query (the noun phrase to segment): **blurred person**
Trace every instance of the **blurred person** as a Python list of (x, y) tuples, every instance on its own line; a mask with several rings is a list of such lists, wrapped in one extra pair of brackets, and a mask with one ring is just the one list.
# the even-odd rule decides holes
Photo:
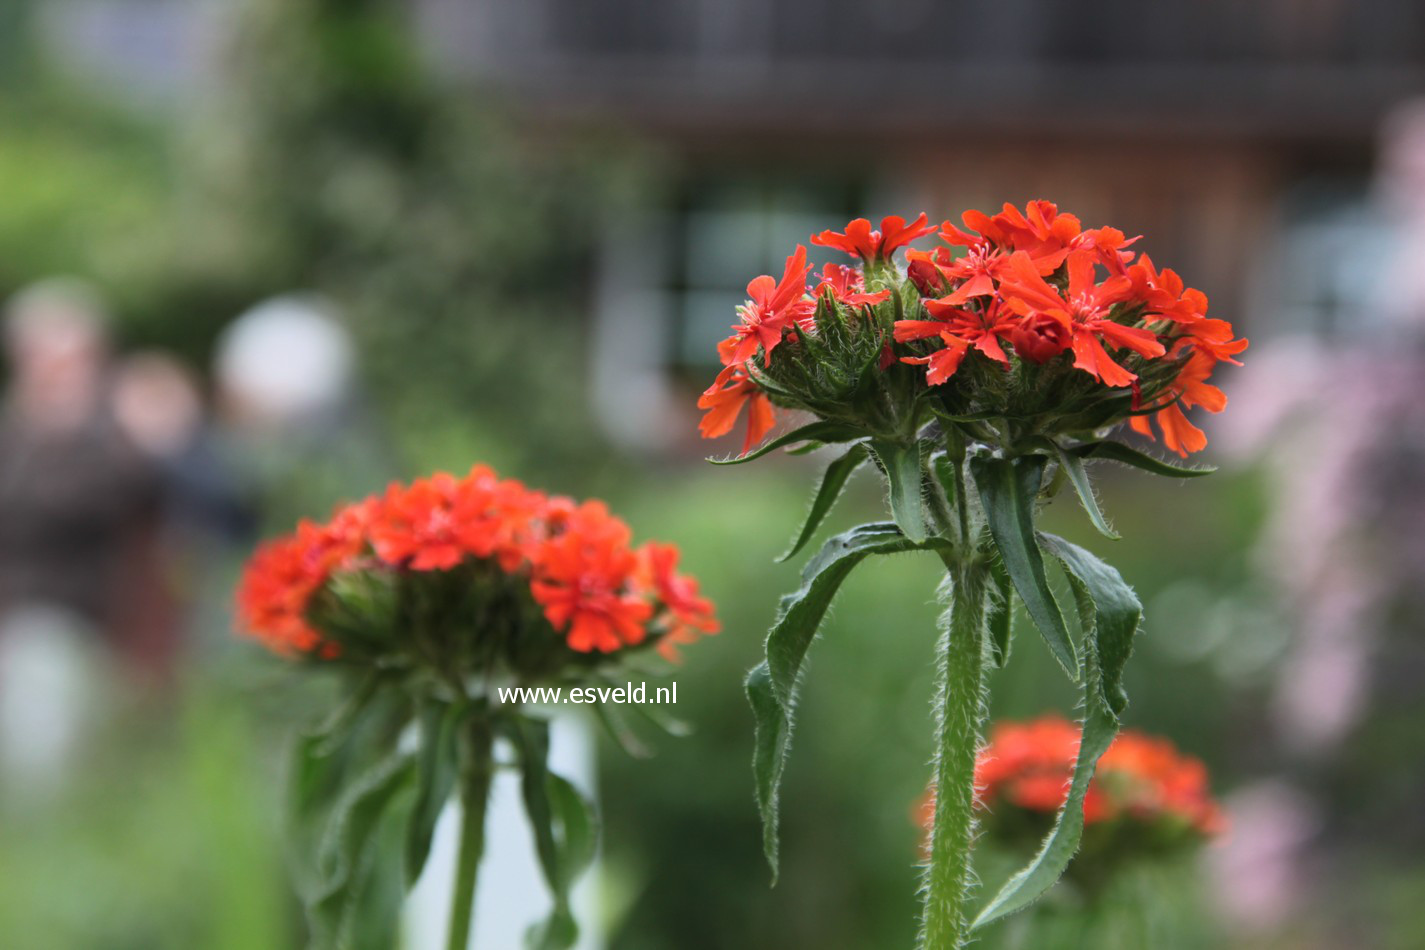
[(117, 660), (130, 671), (146, 675), (151, 657), (134, 645), (146, 642), (161, 588), (155, 559), (157, 483), (154, 467), (125, 434), (110, 410), (111, 362), (105, 314), (93, 291), (78, 282), (57, 280), (36, 285), (14, 297), (5, 313), (4, 344), (12, 375), (0, 419), (0, 780), (40, 789), (61, 780), (110, 678), (103, 674)]
[[(180, 638), (191, 633), (225, 635), (225, 623), (216, 623), (208, 608), (224, 601), (230, 578), (223, 569), (227, 554), (238, 555), (249, 547), (255, 532), (255, 501), (252, 487), (243, 477), (222, 432), (213, 425), (197, 375), (171, 355), (156, 350), (124, 356), (114, 372), (112, 411), (125, 434), (154, 464), (160, 484), (161, 543), (165, 581), (173, 596), (168, 605), (171, 615), (147, 626), (148, 639), (140, 645), (158, 665), (170, 666), (180, 647)], [(222, 586), (223, 594), (214, 596), (216, 586)]]
[(366, 494), (395, 474), (395, 466), (374, 432), (357, 395), (355, 346), (332, 304), (316, 295), (290, 294), (263, 301), (237, 317), (219, 336), (214, 359), (218, 421), (259, 493), (262, 522), (287, 525), (302, 517), (323, 517), (336, 503)]

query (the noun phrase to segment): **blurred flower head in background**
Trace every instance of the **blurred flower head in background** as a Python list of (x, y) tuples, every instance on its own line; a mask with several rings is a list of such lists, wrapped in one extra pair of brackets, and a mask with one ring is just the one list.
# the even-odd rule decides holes
[(598, 501), (583, 502), (530, 490), (514, 480), (499, 480), (488, 467), (477, 465), (462, 479), (441, 472), (340, 508), (326, 524), (304, 520), (293, 534), (265, 543), (249, 562), (238, 591), (239, 618), (245, 630), (279, 652), (350, 664), (434, 669), (442, 674), (507, 673), (526, 680), (551, 675), (568, 665), (595, 666), (603, 656), (653, 644), (670, 657), (675, 645), (718, 630), (711, 603), (699, 595), (697, 581), (676, 572), (677, 549), (652, 542), (633, 548), (629, 527)]
[[(1208, 772), (1202, 762), (1179, 752), (1168, 739), (1125, 729), (1102, 756), (1084, 801), (1086, 848), (1092, 849), (1093, 835), (1125, 832), (1152, 846), (1202, 840), (1225, 832), (1225, 819), (1211, 792)], [(1079, 748), (1082, 728), (1058, 715), (1048, 715), (1027, 722), (997, 722), (976, 763), (976, 784), (987, 830), (991, 835), (1006, 831), (1016, 836), (1023, 813), (1046, 820), (1063, 805)]]

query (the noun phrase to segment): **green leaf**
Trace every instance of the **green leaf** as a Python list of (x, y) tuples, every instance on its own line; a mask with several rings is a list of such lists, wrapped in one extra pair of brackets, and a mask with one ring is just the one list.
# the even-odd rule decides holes
[(566, 950), (577, 942), (578, 930), (570, 909), (570, 892), (574, 883), (592, 862), (596, 851), (598, 827), (592, 807), (571, 783), (548, 770), (547, 762), (549, 742), (547, 722), (518, 716), (508, 725), (520, 755), (522, 796), (533, 833), (540, 865), (553, 897), (553, 906), (548, 920), (530, 929), (526, 936), (527, 943), (536, 950)]
[(939, 453), (932, 458), (932, 468), (941, 487), (944, 492), (947, 504), (952, 510), (956, 508), (958, 491), (955, 464), (946, 453)]
[(1060, 560), (1074, 592), (1084, 633), (1080, 650), (1085, 718), (1081, 743), (1068, 796), (1054, 826), (1033, 861), (1009, 881), (976, 918), (972, 930), (1026, 907), (1043, 894), (1059, 879), (1079, 845), (1083, 827), (1083, 802), (1099, 759), (1115, 739), (1119, 726), (1118, 714), (1127, 703), (1121, 684), (1122, 672), (1141, 618), (1141, 605), (1117, 571), (1087, 551), (1047, 533), (1041, 537), (1045, 550)]
[(658, 705), (643, 703), (641, 704), (631, 704), (632, 711), (666, 734), (676, 738), (684, 738), (692, 735), (695, 731), (692, 725), (687, 722), (664, 712)]
[(1120, 537), (1109, 525), (1098, 504), (1081, 457), (1071, 454), (1055, 442), (1054, 446), (1062, 471), (1066, 473), (1091, 521), (1096, 529), (1107, 538), (1118, 540)]
[(764, 853), (771, 869), (773, 886), (778, 878), (778, 864), (780, 784), (789, 750), (793, 719), (793, 709), (779, 701), (772, 686), (768, 665), (764, 660), (750, 671), (744, 684), (756, 723), (753, 764), (757, 798), (763, 825), (763, 839)]
[(1071, 678), (1077, 679), (1078, 669), (1074, 648), (1056, 600), (1048, 585), (1041, 554), (1035, 537), (1034, 508), (1045, 465), (1043, 456), (1023, 456), (1013, 460), (977, 456), (971, 459), (971, 469), (991, 534), (1013, 585), (1053, 655)]
[(410, 787), (415, 777), (416, 765), (414, 757), (406, 753), (396, 753), (379, 763), (346, 787), (332, 812), (318, 855), (318, 864), (323, 877), (322, 886), (308, 899), (308, 917), (312, 932), (312, 947), (336, 947), (342, 944), (350, 916), (365, 885), (373, 863), (375, 846), (382, 833), (382, 824), (397, 798)]
[(882, 440), (872, 440), (869, 445), (888, 481), (890, 506), (894, 520), (906, 537), (914, 542), (923, 541), (927, 535), (924, 518), (924, 507), (922, 495), (922, 473), (920, 459), (920, 443), (915, 440), (905, 443)]
[(413, 886), (423, 870), (428, 857), (436, 824), (453, 790), (458, 773), (458, 729), (464, 709), (461, 704), (427, 700), (418, 713), (418, 739), (416, 797), (407, 831), (405, 845), (405, 870), (407, 887)]
[(548, 793), (557, 825), (563, 887), (570, 888), (591, 865), (596, 855), (600, 829), (596, 813), (588, 800), (569, 780), (550, 772)]
[(854, 567), (867, 556), (949, 545), (939, 538), (918, 544), (906, 538), (894, 524), (876, 523), (861, 526), (830, 539), (804, 569), (802, 587), (782, 599), (778, 618), (765, 641), (766, 660), (750, 672), (745, 685), (756, 721), (754, 770), (759, 808), (763, 819), (764, 849), (775, 882), (778, 863), (778, 809), (780, 780), (785, 766), (795, 706), (794, 691), (804, 658), (834, 595)]
[(1068, 451), (1081, 458), (1097, 458), (1115, 461), (1153, 473), (1167, 477), (1199, 477), (1211, 474), (1217, 470), (1215, 467), (1187, 468), (1170, 463), (1139, 451), (1121, 443), (1110, 440), (1105, 440), (1071, 447)]
[(596, 715), (610, 737), (631, 757), (637, 759), (647, 759), (654, 755), (653, 750), (646, 745), (630, 727), (620, 704), (604, 703), (597, 703), (594, 707)]
[(838, 443), (852, 441), (864, 437), (865, 432), (859, 428), (841, 423), (818, 421), (801, 427), (768, 442), (749, 453), (741, 456), (723, 459), (708, 458), (713, 464), (724, 465), (742, 464), (761, 457), (779, 448), (800, 442)]
[(789, 550), (778, 558), (778, 562), (786, 561), (799, 552), (812, 537), (835, 503), (849, 478), (868, 458), (869, 452), (865, 442), (858, 442), (850, 447), (847, 452), (828, 465), (813, 501), (805, 523)]
[(992, 583), (992, 592), (987, 613), (988, 642), (991, 662), (997, 668), (1003, 668), (1009, 658), (1013, 608), (1013, 586), (1002, 560), (994, 556), (990, 562), (990, 572)]
[(1039, 536), (1045, 550), (1061, 561), (1075, 590), (1085, 630), (1093, 629), (1104, 701), (1115, 715), (1120, 715), (1128, 703), (1122, 683), (1123, 671), (1133, 648), (1135, 636), (1142, 620), (1142, 606), (1136, 595), (1117, 570), (1090, 552), (1054, 535), (1044, 533)]

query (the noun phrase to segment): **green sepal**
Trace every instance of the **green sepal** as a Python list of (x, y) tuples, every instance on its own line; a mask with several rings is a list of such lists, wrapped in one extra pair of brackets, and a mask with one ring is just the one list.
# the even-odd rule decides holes
[(872, 440), (869, 444), (872, 452), (887, 480), (889, 491), (889, 502), (893, 518), (907, 539), (919, 543), (927, 537), (924, 515), (924, 500), (922, 496), (922, 470), (920, 460), (921, 447), (918, 439), (905, 443), (886, 440)]
[(779, 448), (801, 442), (836, 443), (852, 441), (864, 437), (866, 433), (860, 428), (842, 423), (823, 421), (817, 421), (801, 427), (772, 440), (744, 455), (725, 459), (709, 458), (708, 461), (717, 465), (732, 465), (745, 463), (761, 457)]
[(1105, 440), (1069, 447), (1068, 452), (1081, 458), (1096, 458), (1119, 462), (1158, 475), (1183, 478), (1200, 477), (1214, 473), (1217, 469), (1212, 466), (1197, 468), (1182, 467), (1162, 460), (1112, 440)]
[(786, 561), (799, 552), (812, 537), (839, 497), (849, 478), (869, 457), (869, 451), (865, 442), (859, 442), (852, 445), (842, 456), (830, 463), (823, 476), (806, 519), (797, 537), (790, 548), (778, 558), (778, 562)]
[(1089, 552), (1052, 535), (1045, 534), (1040, 537), (1046, 551), (1060, 560), (1073, 589), (1083, 630), (1079, 654), (1082, 671), (1083, 732), (1069, 793), (1047, 838), (1030, 864), (1009, 880), (974, 920), (972, 931), (1026, 907), (1049, 890), (1066, 869), (1079, 845), (1084, 824), (1083, 803), (1099, 759), (1117, 736), (1120, 713), (1127, 701), (1121, 685), (1123, 667), (1132, 648), (1133, 637), (1141, 620), (1141, 604), (1117, 571)]
[(1081, 502), (1093, 525), (1102, 535), (1113, 540), (1119, 540), (1121, 536), (1110, 527), (1098, 504), (1081, 457), (1065, 450), (1061, 445), (1053, 443), (1060, 466), (1060, 470), (1066, 474)]
[(789, 747), (795, 707), (795, 688), (805, 656), (835, 593), (854, 567), (867, 556), (949, 545), (939, 538), (916, 544), (891, 523), (865, 524), (828, 540), (803, 570), (801, 588), (782, 598), (778, 617), (765, 642), (766, 659), (749, 673), (745, 685), (756, 722), (753, 768), (760, 814), (762, 818), (764, 851), (775, 883), (778, 869), (779, 789)]
[(1035, 536), (1034, 509), (1046, 462), (1045, 457), (1033, 455), (1010, 459), (976, 456), (970, 459), (971, 469), (992, 538), (1014, 587), (1052, 654), (1071, 678), (1077, 680), (1079, 673), (1075, 650), (1056, 600), (1048, 584), (1041, 553)]

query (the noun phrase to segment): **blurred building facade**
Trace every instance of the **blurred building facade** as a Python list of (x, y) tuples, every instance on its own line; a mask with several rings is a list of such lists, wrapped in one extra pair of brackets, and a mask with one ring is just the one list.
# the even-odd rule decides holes
[(569, 0), (468, 4), (453, 0), (422, 0), (415, 4), (431, 47), (455, 77), (489, 89), (547, 125), (628, 129), (653, 141), (670, 174), (646, 206), (609, 223), (595, 296), (594, 398), (612, 435), (634, 445), (688, 437), (685, 384), (701, 383), (750, 276), (774, 268), (797, 241), (855, 215), (955, 210), (1047, 196), (1086, 219), (1149, 235), (1151, 251), (1209, 293), (1216, 309), (1258, 336), (1279, 329), (1330, 332), (1352, 280), (1352, 249), (1369, 248), (1361, 213), (1377, 127), (1393, 104), (1425, 88), (1425, 7), (1401, 0), (1277, 0), (1254, 4), (1218, 2), (1145, 6), (1120, 0), (1067, 4), (1030, 0), (995, 3), (706, 0), (674, 4), (637, 0), (592, 6)]

